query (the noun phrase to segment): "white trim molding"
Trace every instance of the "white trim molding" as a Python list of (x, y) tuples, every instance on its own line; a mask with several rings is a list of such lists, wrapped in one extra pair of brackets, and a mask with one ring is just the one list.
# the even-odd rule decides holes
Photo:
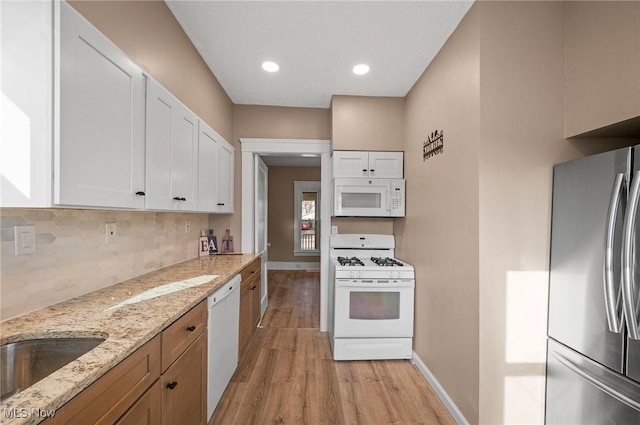
[(269, 261), (268, 266), (269, 270), (309, 270), (320, 271), (320, 262), (283, 262)]
[(412, 362), (417, 368), (432, 388), (438, 397), (452, 416), (457, 425), (469, 425), (469, 423), (454, 402), (450, 397), (415, 351), (413, 351)]
[[(331, 181), (332, 175), (331, 140), (307, 139), (277, 139), (255, 138), (240, 138), (242, 163), (242, 218), (241, 227), (242, 253), (252, 252), (254, 245), (254, 166), (255, 156), (287, 154), (293, 155), (312, 154), (321, 157), (321, 191), (323, 195), (321, 199), (321, 223), (331, 223)], [(322, 271), (329, 270), (329, 249), (330, 225), (322, 225), (320, 231), (320, 331), (324, 332), (328, 331), (328, 273)], [(262, 300), (263, 312), (266, 307), (266, 300)]]

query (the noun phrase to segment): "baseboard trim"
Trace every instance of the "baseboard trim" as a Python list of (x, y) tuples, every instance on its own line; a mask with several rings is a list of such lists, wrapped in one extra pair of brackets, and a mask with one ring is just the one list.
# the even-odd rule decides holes
[(412, 362), (424, 377), (437, 395), (458, 425), (469, 425), (469, 423), (453, 401), (449, 396), (441, 385), (425, 364), (420, 358), (415, 351), (413, 353)]
[(266, 267), (270, 270), (320, 270), (320, 262), (283, 262), (269, 261)]

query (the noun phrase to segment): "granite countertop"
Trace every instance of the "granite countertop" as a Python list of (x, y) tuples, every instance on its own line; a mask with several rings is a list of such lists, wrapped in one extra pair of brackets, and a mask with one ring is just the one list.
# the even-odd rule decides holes
[(208, 296), (260, 255), (255, 253), (234, 255), (219, 255), (193, 259), (107, 287), (0, 323), (0, 342), (4, 344), (27, 339), (72, 336), (91, 336), (106, 337), (105, 341), (92, 350), (45, 378), (0, 404), (0, 423), (13, 425), (36, 424), (44, 420), (48, 413), (60, 407)]

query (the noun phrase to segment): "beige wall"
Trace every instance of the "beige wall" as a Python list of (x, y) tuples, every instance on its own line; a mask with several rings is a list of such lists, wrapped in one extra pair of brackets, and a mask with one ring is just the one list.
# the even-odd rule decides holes
[(489, 2), (482, 5), (481, 78), (480, 82), (482, 121), (480, 144), (480, 282), (480, 423), (488, 424), (499, 423), (542, 423), (544, 418), (544, 396), (546, 344), (546, 324), (552, 172), (552, 164), (581, 155), (563, 139), (564, 35), (564, 4), (551, 2), (511, 4)]
[[(447, 392), (471, 424), (478, 423), (479, 408), (478, 311), (478, 198), (479, 68), (480, 18), (478, 9), (473, 7), (424, 74), (406, 97), (405, 177), (407, 186), (406, 218), (395, 220), (396, 255), (414, 265), (416, 272), (414, 349)], [(444, 152), (423, 162), (422, 154), (423, 143), (434, 130), (444, 130)]]
[[(552, 165), (556, 163), (633, 143), (625, 140), (564, 140), (563, 135), (564, 99), (564, 2), (497, 2), (485, 1), (476, 3), (407, 97), (405, 163), (407, 183), (407, 217), (394, 222), (399, 256), (416, 265), (416, 336), (414, 348), (471, 424), (539, 424), (544, 420), (544, 374)], [(444, 129), (444, 153), (423, 162), (420, 153), (422, 142), (435, 129)]]
[(268, 184), (268, 209), (269, 213), (268, 226), (268, 240), (271, 244), (269, 251), (269, 261), (286, 262), (320, 262), (319, 256), (294, 256), (294, 181), (320, 181), (321, 175), (319, 167), (275, 167), (269, 167)]
[(229, 142), (232, 138), (232, 120), (233, 104), (222, 87), (207, 66), (164, 2), (159, 0), (137, 1), (133, 0), (123, 1), (70, 1), (69, 3), (125, 52), (144, 70), (157, 80)]
[(330, 113), (329, 109), (264, 106), (256, 105), (234, 105), (233, 112), (233, 143), (236, 149), (235, 164), (235, 214), (231, 216), (210, 216), (210, 225), (216, 228), (229, 228), (234, 236), (235, 247), (236, 251), (241, 251), (241, 218), (242, 204), (241, 193), (242, 189), (241, 160), (241, 149), (240, 138), (266, 138), (289, 139), (329, 139), (331, 131), (330, 125)]
[(341, 96), (332, 96), (331, 110), (332, 128), (332, 142), (334, 150), (365, 150), (398, 151), (403, 150), (404, 130), (404, 98), (390, 97), (375, 97)]

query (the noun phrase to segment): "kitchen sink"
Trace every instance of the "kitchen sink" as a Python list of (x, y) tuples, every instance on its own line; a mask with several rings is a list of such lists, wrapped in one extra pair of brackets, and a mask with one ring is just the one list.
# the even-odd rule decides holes
[(96, 347), (105, 340), (105, 338), (95, 337), (72, 337), (70, 338), (57, 338), (33, 339), (9, 343), (1, 346), (0, 353), (0, 386), (1, 392), (0, 401), (7, 399), (25, 389)]

